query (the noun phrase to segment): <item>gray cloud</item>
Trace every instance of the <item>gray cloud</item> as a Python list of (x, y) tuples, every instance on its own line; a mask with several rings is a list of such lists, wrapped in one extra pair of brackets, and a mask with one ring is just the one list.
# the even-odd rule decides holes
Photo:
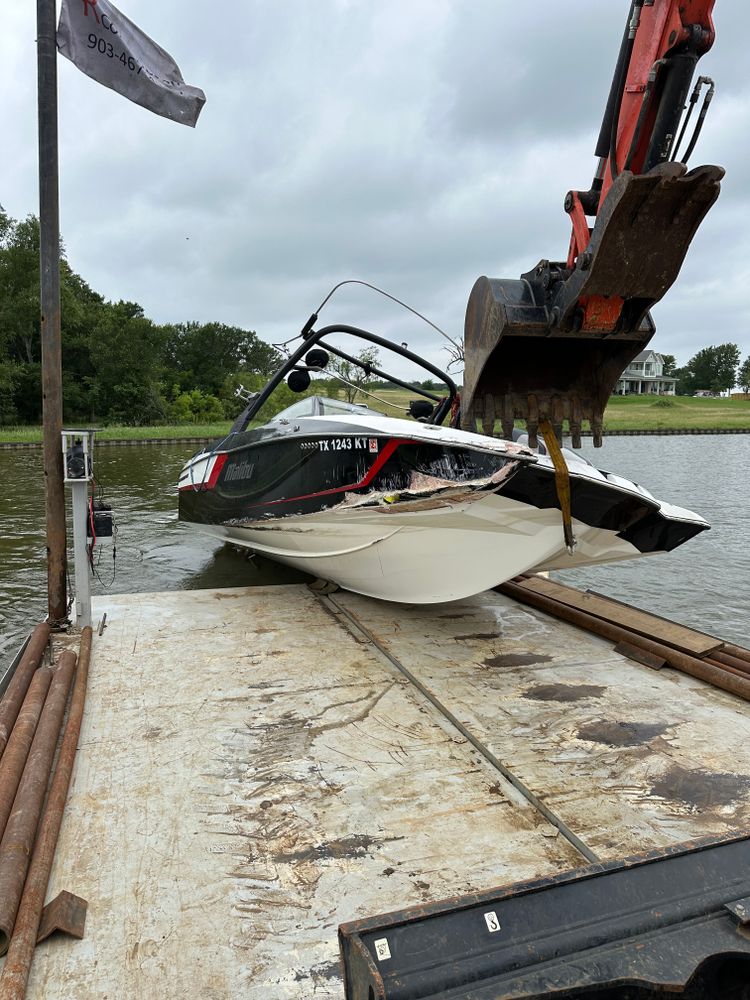
[[(158, 321), (215, 319), (250, 327), (272, 342), (291, 336), (336, 281), (353, 276), (368, 279), (412, 303), (453, 335), (460, 334), (467, 295), (478, 274), (518, 276), (542, 257), (564, 258), (570, 231), (561, 203), (567, 188), (587, 186), (594, 169), (593, 150), (626, 13), (627, 2), (525, 5), (487, 0), (323, 1), (253, 0), (233, 7), (121, 0), (124, 12), (175, 56), (187, 81), (205, 89), (208, 101), (195, 131), (161, 120), (86, 79), (64, 60), (59, 60), (62, 228), (71, 265), (106, 297), (135, 299)], [(744, 76), (746, 7), (742, 0), (721, 0), (716, 13), (717, 43), (700, 68), (717, 80), (718, 91), (695, 161), (720, 162), (728, 169), (723, 195), (698, 235), (678, 284), (657, 311), (657, 347), (684, 360), (705, 344), (734, 339), (750, 352), (744, 290), (749, 266), (747, 128), (750, 123), (750, 88)], [(0, 201), (16, 217), (36, 210), (35, 61), (33, 11), (12, 6), (0, 42), (0, 81), (3, 85), (5, 148)], [(385, 301), (351, 288), (337, 297), (324, 318), (369, 325), (445, 363), (439, 338)]]

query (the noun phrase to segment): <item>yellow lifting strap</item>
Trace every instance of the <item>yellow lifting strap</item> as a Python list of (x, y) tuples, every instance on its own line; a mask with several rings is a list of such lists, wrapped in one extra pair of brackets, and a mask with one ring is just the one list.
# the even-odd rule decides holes
[(552, 426), (549, 420), (542, 420), (538, 425), (555, 470), (555, 479), (557, 494), (561, 509), (565, 544), (569, 554), (572, 555), (577, 543), (573, 533), (572, 523), (570, 481), (569, 472), (566, 461)]

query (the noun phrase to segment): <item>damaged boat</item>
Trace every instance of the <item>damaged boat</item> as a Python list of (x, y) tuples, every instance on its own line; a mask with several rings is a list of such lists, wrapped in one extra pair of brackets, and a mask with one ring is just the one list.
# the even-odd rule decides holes
[[(710, 526), (699, 514), (659, 501), (638, 484), (595, 468), (576, 453), (558, 447), (554, 439), (532, 451), (524, 434), (511, 441), (460, 429), (460, 400), (456, 385), (448, 375), (407, 349), (352, 325), (304, 329), (301, 342), (260, 393), (246, 396), (246, 406), (227, 436), (194, 455), (185, 465), (179, 479), (179, 519), (194, 528), (367, 596), (400, 602), (435, 603), (468, 597), (528, 571), (571, 568), (670, 551)], [(371, 407), (309, 394), (259, 426), (254, 426), (274, 391), (284, 380), (293, 391), (310, 393), (312, 375), (325, 373), (332, 354), (415, 396), (404, 419), (386, 416)], [(404, 381), (354, 357), (331, 342), (342, 333), (415, 364), (445, 388), (437, 392)]]

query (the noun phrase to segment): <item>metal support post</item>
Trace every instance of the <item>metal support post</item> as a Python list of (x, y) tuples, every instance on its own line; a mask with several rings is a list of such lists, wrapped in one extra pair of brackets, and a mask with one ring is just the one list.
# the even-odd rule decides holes
[(55, 0), (37, 0), (38, 109), (39, 127), (40, 255), (41, 341), (43, 407), (43, 443), (47, 544), (48, 610), (50, 623), (61, 624), (67, 620), (65, 503), (63, 481), (63, 457), (60, 450), (60, 436), (62, 428), (62, 378), (60, 316), (60, 255), (58, 167), (56, 9)]
[(91, 625), (91, 596), (90, 577), (87, 550), (88, 481), (81, 480), (70, 483), (72, 505), (75, 594), (75, 623), (77, 628), (84, 628)]
[(65, 482), (71, 487), (74, 557), (76, 626), (82, 629), (91, 624), (91, 585), (87, 547), (89, 514), (89, 484), (93, 476), (93, 461), (94, 431), (90, 429), (70, 429), (62, 431), (60, 453), (64, 461)]

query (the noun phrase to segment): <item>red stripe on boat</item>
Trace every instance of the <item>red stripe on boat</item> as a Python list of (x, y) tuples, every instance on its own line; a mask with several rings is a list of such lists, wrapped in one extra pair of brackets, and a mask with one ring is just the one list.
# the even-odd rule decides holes
[(213, 467), (209, 478), (206, 484), (206, 489), (211, 489), (215, 487), (220, 473), (226, 463), (228, 456), (225, 452), (217, 456), (215, 463)]
[(215, 487), (220, 473), (226, 463), (228, 456), (227, 452), (217, 455), (208, 480), (201, 480), (197, 482), (191, 482), (180, 487), (179, 491), (188, 490), (197, 491), (211, 489)]
[(252, 506), (266, 506), (329, 495), (365, 487), (371, 482), (398, 447), (403, 444), (420, 443), (410, 439), (394, 439), (387, 442), (364, 478), (359, 482), (318, 492), (251, 505)]

